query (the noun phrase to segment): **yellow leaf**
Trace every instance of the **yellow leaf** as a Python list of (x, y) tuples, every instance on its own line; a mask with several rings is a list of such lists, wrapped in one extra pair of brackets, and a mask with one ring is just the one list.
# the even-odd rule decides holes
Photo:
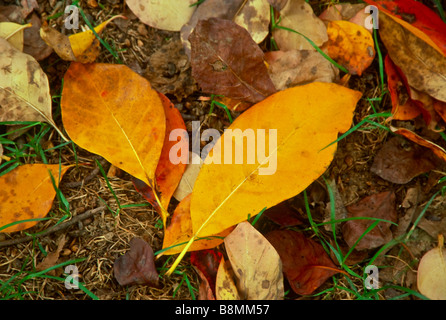
[(238, 300), (240, 299), (236, 285), (234, 281), (234, 275), (229, 262), (225, 262), (223, 256), (220, 262), (219, 267), (217, 272), (216, 281), (216, 286), (215, 290), (216, 294), (216, 300)]
[(369, 31), (363, 27), (352, 22), (342, 20), (329, 22), (327, 29), (327, 32), (329, 40), (327, 46), (329, 56), (348, 69), (350, 73), (356, 75), (361, 75), (364, 70), (369, 67), (375, 57), (374, 42), (372, 37)]
[[(2, 186), (0, 190), (0, 228), (8, 224), (22, 220), (43, 218), (47, 215), (51, 208), (56, 193), (49, 172), (50, 170), (57, 187), (62, 177), (71, 166), (62, 166), (59, 173), (59, 165), (30, 164), (23, 165), (0, 177), (0, 185)], [(32, 227), (40, 221), (31, 221), (17, 224), (0, 231), (3, 232), (12, 232), (24, 230)]]
[(22, 25), (10, 22), (1, 22), (0, 25), (0, 38), (4, 38), (5, 39), (15, 48), (20, 51), (23, 51), (24, 33), (24, 29), (32, 26), (30, 25), (32, 24)]
[(102, 156), (114, 165), (146, 183), (153, 188), (156, 169), (164, 141), (166, 122), (162, 103), (157, 92), (152, 89), (149, 82), (124, 65), (100, 64), (85, 64), (73, 62), (65, 75), (61, 104), (63, 124), (67, 132), (74, 142), (85, 149)]
[[(331, 163), (336, 149), (336, 143), (330, 144), (337, 139), (338, 134), (346, 131), (350, 128), (355, 107), (362, 93), (331, 83), (314, 83), (291, 88), (276, 93), (253, 106), (236, 119), (228, 129), (238, 129), (249, 136), (251, 140), (248, 146), (257, 146), (256, 151), (250, 152), (250, 156), (257, 153), (254, 163), (248, 164), (246, 144), (241, 145), (244, 151), (241, 165), (234, 162), (235, 151), (232, 155), (232, 164), (221, 160), (221, 164), (209, 163), (211, 159), (231, 157), (224, 147), (224, 139), (232, 141), (235, 132), (226, 131), (208, 155), (195, 183), (191, 201), (191, 216), (194, 235), (190, 243), (197, 237), (202, 237), (216, 234), (224, 230), (257, 214), (264, 208), (273, 206), (300, 193), (323, 173)], [(177, 260), (181, 260), (188, 248), (187, 245)], [(176, 267), (175, 262), (169, 272)], [(261, 153), (262, 145), (266, 151)]]

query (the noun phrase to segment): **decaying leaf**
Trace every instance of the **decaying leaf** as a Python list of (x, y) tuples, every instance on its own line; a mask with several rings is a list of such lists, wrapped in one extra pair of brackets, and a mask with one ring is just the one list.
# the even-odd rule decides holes
[(199, 286), (198, 293), (198, 300), (215, 300), (215, 296), (209, 283), (207, 278), (206, 277), (197, 267), (193, 266), (194, 269), (198, 275), (201, 281)]
[(141, 285), (146, 285), (154, 287), (159, 287), (159, 277), (155, 266), (153, 250), (147, 242), (140, 238), (133, 238), (130, 242), (130, 250), (125, 254), (116, 258), (114, 265), (114, 275), (119, 284), (123, 286), (136, 284)]
[[(317, 46), (321, 46), (328, 40), (327, 31), (324, 23), (315, 15), (311, 6), (304, 0), (289, 0), (285, 6), (280, 12), (281, 15), (280, 26), (292, 29), (304, 35), (313, 41)], [(301, 50), (315, 50), (311, 44), (306, 39), (300, 35), (290, 31), (281, 29), (275, 29), (273, 32), (273, 36), (280, 50), (285, 51), (294, 49)]]
[(68, 141), (63, 134), (57, 127), (52, 118), (52, 102), (49, 90), (48, 78), (36, 60), (32, 57), (19, 51), (13, 47), (5, 39), (0, 38), (0, 69), (0, 121), (43, 121), (52, 125), (64, 139)]
[(287, 227), (294, 226), (302, 224), (302, 222), (299, 218), (299, 216), (295, 210), (291, 208), (291, 207), (287, 201), (284, 201), (264, 211), (263, 215), (275, 223), (283, 227)]
[[(63, 175), (71, 166), (63, 166), (59, 169), (59, 165), (29, 164), (24, 164), (0, 177), (0, 184), (2, 187), (0, 190), (0, 227), (18, 221), (30, 219), (37, 219), (45, 217), (51, 209), (56, 192), (52, 182), (51, 174), (57, 187)], [(30, 221), (17, 224), (9, 227), (0, 232), (12, 232), (24, 230), (32, 227), (40, 221)]]
[(40, 36), (46, 44), (52, 48), (61, 59), (68, 61), (75, 61), (76, 58), (70, 44), (69, 38), (50, 26), (45, 22), (40, 29)]
[(394, 137), (385, 143), (376, 155), (370, 170), (383, 179), (398, 184), (405, 184), (411, 181), (412, 179), (421, 174), (429, 171), (435, 168), (439, 165), (439, 159), (429, 150), (398, 137)]
[[(52, 267), (57, 264), (60, 254), (66, 242), (66, 240), (65, 235), (63, 235), (57, 239), (57, 247), (55, 251), (49, 252), (45, 258), (39, 263), (35, 266), (37, 271), (41, 271), (46, 269)], [(51, 275), (55, 275), (54, 270), (50, 270), (48, 273)]]
[(330, 57), (346, 68), (352, 74), (361, 75), (370, 65), (372, 63), (375, 56), (374, 41), (369, 31), (360, 25), (347, 21), (333, 21), (328, 23), (327, 31), (328, 37), (327, 49)]
[[(386, 191), (366, 197), (354, 204), (346, 207), (348, 213), (348, 217), (364, 217), (384, 219), (395, 223), (397, 219), (397, 214), (395, 206), (395, 194), (390, 191)], [(355, 247), (356, 250), (372, 249), (380, 246), (390, 241), (393, 237), (390, 228), (390, 223), (381, 221), (358, 242)], [(342, 232), (345, 240), (349, 247), (353, 247), (357, 241), (365, 232), (370, 225), (376, 221), (372, 219), (360, 219), (356, 220), (349, 220), (342, 225)]]
[(216, 300), (240, 300), (237, 287), (234, 280), (235, 276), (229, 261), (226, 261), (222, 256), (218, 270), (216, 278)]
[(25, 25), (25, 26), (18, 24), (10, 22), (0, 22), (0, 38), (4, 38), (5, 39), (15, 48), (20, 51), (23, 51), (24, 31), (25, 27), (30, 27), (30, 25)]
[(288, 51), (277, 51), (267, 52), (265, 55), (265, 60), (269, 65), (268, 72), (277, 90), (283, 90), (295, 86), (318, 81), (319, 82), (336, 82), (339, 77), (339, 70), (318, 52), (307, 50), (290, 50)]
[(248, 31), (255, 43), (261, 43), (265, 39), (269, 32), (270, 14), (270, 9), (269, 4), (267, 0), (248, 0), (234, 18), (234, 22), (243, 27)]
[(384, 44), (392, 61), (399, 67), (406, 77), (409, 85), (414, 88), (429, 95), (438, 100), (446, 102), (446, 56), (439, 52), (433, 47), (412, 33), (386, 14), (381, 14), (379, 20), (379, 29), (380, 37)]
[(99, 154), (117, 167), (153, 187), (155, 178), (155, 173), (165, 137), (166, 123), (163, 106), (157, 92), (152, 89), (149, 82), (124, 65), (100, 64), (85, 64), (73, 62), (65, 75), (61, 102), (62, 118), (65, 129), (76, 144), (91, 152)]
[(226, 237), (224, 241), (226, 250), (237, 280), (237, 287), (241, 299), (254, 300), (282, 300), (284, 295), (282, 265), (279, 255), (271, 244), (248, 222), (242, 222), (235, 228), (233, 232)]
[(215, 18), (199, 21), (189, 38), (192, 47), (191, 56), (192, 74), (204, 92), (224, 95), (234, 99), (257, 103), (276, 91), (263, 60), (263, 52), (245, 29), (231, 21)]
[[(206, 281), (211, 291), (212, 294), (215, 298), (216, 288), (216, 279), (219, 266), (223, 256), (221, 252), (213, 249), (206, 249), (208, 250), (203, 250), (191, 252), (190, 260), (192, 265), (198, 270), (199, 270), (202, 276)], [(211, 296), (208, 293), (207, 296)]]
[(191, 152), (189, 155), (189, 161), (178, 185), (178, 186), (173, 194), (176, 200), (181, 201), (187, 196), (192, 193), (194, 184), (203, 164), (203, 161), (200, 156)]
[(359, 11), (363, 11), (367, 4), (361, 3), (354, 4), (350, 3), (338, 3), (340, 4), (331, 5), (319, 15), (320, 19), (328, 23), (330, 21), (349, 20), (353, 18), (357, 15)]
[(439, 242), (438, 246), (424, 254), (419, 263), (417, 275), (417, 285), (420, 292), (429, 298), (435, 300), (446, 300), (446, 250), (444, 247), (444, 239), (443, 235), (438, 236)]
[(336, 267), (321, 245), (313, 240), (307, 238), (301, 233), (290, 230), (276, 230), (269, 232), (266, 236), (267, 239), (277, 251), (283, 264), (283, 271), (294, 292), (298, 294), (305, 295), (312, 293), (329, 278), (338, 272)]
[(126, 3), (135, 15), (144, 23), (152, 27), (170, 31), (180, 31), (181, 27), (190, 20), (191, 17), (197, 6), (190, 6), (196, 2), (195, 0), (168, 0), (156, 1), (134, 0), (127, 0)]

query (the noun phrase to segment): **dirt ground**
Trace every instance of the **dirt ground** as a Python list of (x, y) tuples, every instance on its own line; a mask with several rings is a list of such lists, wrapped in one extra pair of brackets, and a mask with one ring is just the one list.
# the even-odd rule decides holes
[[(118, 205), (104, 178), (96, 168), (95, 160), (99, 160), (107, 173), (110, 166), (105, 160), (76, 146), (78, 166), (68, 171), (61, 182), (60, 189), (68, 201), (73, 218), (98, 207), (104, 207), (93, 215), (58, 231), (30, 240), (26, 237), (52, 228), (63, 215), (60, 201), (56, 199), (50, 214), (51, 219), (23, 232), (11, 234), (0, 234), (0, 280), (4, 282), (10, 280), (20, 294), (16, 299), (50, 299), (82, 300), (91, 298), (81, 289), (67, 290), (61, 280), (38, 276), (20, 283), (17, 279), (22, 279), (44, 259), (44, 252), (54, 252), (65, 237), (65, 241), (57, 264), (80, 258), (86, 259), (75, 263), (79, 271), (80, 279), (90, 291), (100, 299), (130, 299), (134, 300), (167, 299), (193, 299), (185, 277), (196, 290), (193, 294), (198, 295), (199, 279), (186, 256), (178, 269), (179, 273), (169, 277), (162, 277), (160, 289), (136, 285), (127, 287), (120, 286), (113, 275), (113, 265), (116, 258), (128, 251), (130, 239), (140, 237), (150, 243), (154, 251), (162, 249), (163, 233), (157, 213), (148, 206), (123, 208), (117, 215)], [(209, 102), (198, 100), (202, 96), (190, 74), (190, 68), (178, 65), (178, 61), (183, 57), (178, 33), (158, 30), (142, 24), (120, 0), (101, 1), (105, 8), (92, 7), (93, 1), (82, 1), (82, 8), (95, 25), (115, 15), (126, 15), (129, 19), (117, 19), (107, 27), (103, 33), (104, 40), (113, 45), (123, 63), (150, 80), (154, 88), (166, 94), (180, 111), (190, 131), (192, 121), (197, 120), (204, 124), (201, 129), (215, 128), (221, 131), (230, 124), (224, 110), (217, 108), (209, 115)], [(397, 210), (400, 218), (408, 211), (401, 205), (410, 188), (419, 187), (418, 213), (438, 189), (434, 182), (443, 175), (442, 167), (428, 174), (421, 175), (404, 185), (393, 184), (378, 177), (369, 170), (376, 154), (391, 136), (387, 131), (374, 128), (362, 128), (341, 141), (332, 164), (324, 176), (334, 180), (347, 206), (368, 195), (386, 190), (393, 190), (396, 195)], [(379, 275), (382, 283), (395, 284), (416, 290), (416, 263), (426, 251), (436, 245), (437, 240), (428, 229), (417, 228), (405, 249), (400, 246), (391, 247), (378, 263), (389, 267)], [(376, 60), (361, 77), (352, 76), (349, 87), (363, 92), (365, 98), (375, 98), (381, 96), (378, 64)], [(145, 199), (135, 190), (129, 176), (122, 174), (109, 180), (121, 206), (146, 203)], [(324, 222), (326, 205), (329, 201), (325, 181), (321, 178), (310, 186), (307, 191), (314, 221)], [(40, 63), (48, 76), (53, 96), (60, 95), (62, 78), (70, 63), (60, 60), (54, 53)], [(445, 219), (444, 201), (438, 196), (425, 215), (429, 223)], [(300, 228), (304, 229), (309, 226), (301, 194), (288, 201), (305, 222)], [(353, 120), (355, 125), (371, 112), (370, 104), (363, 98), (358, 104)], [(40, 8), (40, 16), (44, 18), (54, 13), (55, 0), (38, 1)], [(337, 290), (331, 294), (312, 297), (307, 299), (355, 299), (348, 292)], [(75, 164), (76, 158), (72, 147), (68, 146), (62, 149), (62, 161)], [(375, 106), (377, 112), (389, 111), (391, 107), (389, 95), (385, 95), (383, 100)], [(118, 63), (103, 47), (102, 52), (97, 62)], [(155, 262), (161, 274), (172, 261), (163, 257)], [(381, 299), (388, 299), (402, 293), (393, 289), (380, 292)], [(263, 216), (259, 223), (260, 231), (275, 228)], [(58, 110), (60, 99), (54, 100), (55, 120), (62, 127)], [(47, 145), (57, 145), (59, 137), (54, 135), (45, 137)], [(59, 151), (47, 155), (50, 163), (59, 163)], [(375, 251), (357, 254), (358, 262), (371, 256)], [(65, 32), (61, 17), (55, 20), (60, 31)], [(63, 268), (57, 268), (52, 275), (63, 278)], [(330, 232), (321, 228), (324, 236), (328, 239), (333, 236)], [(318, 291), (333, 285), (330, 279)], [(302, 298), (291, 293), (287, 297), (291, 299)], [(15, 241), (20, 243), (4, 245), (4, 241)], [(169, 210), (173, 210), (177, 203), (174, 199)], [(314, 236), (311, 231), (307, 231), (307, 236)], [(233, 112), (234, 119), (239, 114)]]

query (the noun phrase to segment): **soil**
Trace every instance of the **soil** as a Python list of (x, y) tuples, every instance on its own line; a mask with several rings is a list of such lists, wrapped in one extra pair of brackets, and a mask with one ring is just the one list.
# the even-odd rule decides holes
[[(64, 214), (62, 202), (57, 197), (49, 215), (51, 219), (28, 230), (11, 234), (0, 233), (0, 281), (5, 282), (16, 276), (20, 280), (29, 272), (33, 272), (47, 253), (55, 252), (60, 242), (62, 246), (57, 264), (81, 258), (85, 260), (75, 262), (81, 280), (90, 291), (100, 299), (129, 299), (133, 300), (170, 299), (196, 299), (200, 281), (187, 256), (180, 265), (178, 273), (160, 279), (160, 288), (138, 285), (120, 287), (113, 275), (113, 264), (116, 259), (129, 250), (129, 241), (137, 236), (148, 242), (156, 252), (162, 248), (163, 232), (159, 225), (159, 215), (149, 206), (137, 207), (125, 206), (133, 204), (147, 204), (145, 200), (134, 188), (129, 176), (123, 172), (108, 178), (114, 195), (97, 166), (96, 160), (101, 163), (105, 172), (109, 171), (110, 165), (100, 157), (76, 146), (76, 156), (71, 145), (60, 150), (63, 163), (79, 163), (63, 177), (60, 188), (70, 206), (71, 220), (99, 207), (103, 207), (92, 215), (60, 230), (39, 236), (40, 231), (51, 230)], [(148, 78), (155, 89), (166, 94), (182, 114), (188, 129), (191, 130), (191, 121), (200, 121), (202, 130), (215, 128), (221, 131), (230, 124), (226, 113), (218, 107), (209, 116), (210, 102), (199, 98), (207, 95), (202, 93), (191, 76), (190, 65), (182, 50), (179, 33), (155, 29), (141, 23), (120, 0), (101, 1), (103, 10), (92, 1), (80, 1), (87, 17), (96, 25), (115, 15), (125, 15), (128, 19), (117, 19), (103, 30), (103, 38), (119, 52), (120, 61), (139, 74)], [(369, 171), (375, 156), (386, 141), (392, 137), (387, 131), (375, 128), (361, 128), (340, 141), (332, 164), (324, 175), (325, 179), (334, 181), (346, 207), (366, 196), (388, 190), (395, 192), (399, 220), (411, 209), (402, 205), (409, 189), (418, 188), (419, 198), (408, 224), (418, 216), (423, 207), (439, 188), (435, 183), (442, 174), (441, 168), (415, 178), (407, 184), (399, 185), (386, 181)], [(437, 197), (424, 215), (424, 228), (417, 227), (405, 247), (399, 246), (390, 247), (374, 264), (389, 266), (380, 275), (380, 283), (398, 285), (416, 290), (416, 264), (425, 252), (436, 245), (437, 222), (446, 218), (442, 197)], [(36, 277), (15, 285), (15, 290), (22, 293), (14, 299), (56, 299), (77, 300), (92, 299), (81, 289), (66, 290), (63, 280), (44, 277)], [(306, 189), (314, 222), (323, 222), (326, 217), (326, 209), (329, 199), (325, 180), (321, 177)], [(374, 62), (361, 77), (351, 76), (349, 87), (363, 92), (365, 98), (375, 98), (381, 96), (378, 61)], [(60, 96), (63, 76), (70, 65), (54, 54), (39, 62), (49, 78), (52, 97)], [(303, 223), (300, 227), (312, 238), (302, 194), (287, 201), (298, 214)], [(372, 112), (370, 105), (365, 99), (360, 99), (352, 122), (356, 124)], [(39, 0), (39, 16), (45, 18), (55, 13), (56, 0)], [(305, 299), (356, 299), (349, 292), (337, 289), (330, 294)], [(380, 103), (375, 104), (376, 112), (385, 112), (391, 109), (390, 99), (387, 93)], [(256, 227), (263, 232), (278, 227), (263, 216)], [(103, 47), (97, 62), (118, 63), (118, 61)], [(365, 252), (354, 252), (352, 258), (366, 262), (377, 250), (370, 250)], [(42, 144), (49, 146), (60, 144), (59, 137), (55, 134), (45, 136)], [(162, 257), (155, 262), (161, 274), (172, 261), (167, 257)], [(380, 298), (389, 299), (404, 293), (393, 289), (380, 292)], [(54, 98), (54, 119), (61, 128), (59, 98)], [(48, 163), (59, 163), (59, 150), (47, 153)], [(59, 31), (69, 34), (63, 27), (62, 17), (54, 20)], [(185, 280), (186, 276), (196, 290), (193, 298)], [(334, 237), (331, 231), (321, 228), (322, 235), (327, 239)], [(56, 268), (52, 275), (63, 278), (63, 268)], [(330, 279), (318, 291), (333, 287)], [(290, 293), (286, 298), (293, 299), (304, 298)], [(171, 213), (178, 202), (173, 200), (169, 209)], [(357, 264), (357, 272), (363, 274), (360, 270), (365, 264)], [(337, 285), (350, 286), (343, 279)], [(29, 234), (35, 235), (34, 240), (26, 240)], [(124, 208), (119, 210), (117, 199)], [(241, 113), (233, 112), (233, 119)], [(26, 135), (18, 138), (26, 142)], [(42, 162), (38, 157), (32, 162)], [(338, 241), (344, 242), (338, 233)], [(410, 295), (404, 299), (415, 299)]]

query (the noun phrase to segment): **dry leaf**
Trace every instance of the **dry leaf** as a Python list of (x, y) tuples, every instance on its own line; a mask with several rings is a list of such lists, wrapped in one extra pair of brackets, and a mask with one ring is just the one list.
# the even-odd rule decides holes
[(136, 284), (141, 285), (147, 285), (153, 287), (159, 287), (159, 280), (158, 273), (155, 266), (153, 251), (150, 245), (142, 239), (138, 238), (133, 238), (130, 242), (130, 250), (124, 255), (120, 256), (115, 260), (114, 267), (114, 275), (119, 284), (123, 286)]
[(248, 0), (238, 13), (234, 18), (233, 21), (248, 31), (255, 43), (261, 43), (265, 39), (269, 32), (270, 14), (270, 9), (269, 4), (267, 0)]
[(373, 39), (369, 31), (363, 27), (352, 22), (346, 21), (333, 21), (328, 23), (327, 31), (328, 37), (327, 50), (330, 57), (343, 66), (353, 75), (361, 75), (370, 65), (372, 63), (375, 56), (374, 43)]
[(230, 264), (230, 261), (225, 262), (224, 258), (222, 256), (218, 270), (216, 280), (216, 300), (240, 300), (237, 287), (234, 280), (235, 276)]
[[(397, 214), (395, 207), (395, 193), (388, 191), (366, 197), (354, 204), (346, 207), (348, 214), (348, 218), (353, 217), (367, 217), (383, 219), (393, 222), (396, 222)], [(386, 222), (379, 222), (377, 226), (370, 231), (356, 244), (355, 249), (358, 250), (371, 249), (376, 248), (390, 241), (393, 237), (390, 228), (390, 223)], [(364, 233), (369, 226), (376, 221), (372, 219), (361, 219), (357, 220), (349, 220), (342, 225), (342, 231), (344, 239), (350, 248), (354, 246), (356, 242)]]
[[(38, 164), (24, 164), (0, 177), (0, 184), (2, 187), (0, 190), (0, 227), (18, 221), (30, 219), (36, 219), (45, 217), (51, 209), (56, 192), (53, 185), (49, 171), (50, 171), (57, 187), (65, 172), (71, 167), (69, 166), (50, 165)], [(12, 232), (24, 230), (32, 227), (40, 221), (31, 221), (17, 224), (9, 227), (0, 232)]]
[(192, 74), (203, 91), (207, 93), (224, 95), (234, 99), (255, 103), (262, 100), (276, 91), (263, 60), (263, 52), (245, 29), (231, 21), (215, 18), (200, 21), (189, 38), (192, 46), (191, 57)]
[(313, 240), (307, 238), (301, 233), (290, 230), (276, 230), (269, 232), (266, 236), (267, 240), (274, 246), (280, 256), (283, 266), (283, 271), (294, 292), (298, 294), (305, 295), (312, 293), (329, 278), (338, 272), (334, 264), (321, 245)]
[(75, 61), (76, 59), (70, 43), (69, 38), (50, 26), (45, 22), (40, 29), (40, 36), (46, 44), (52, 48), (60, 58), (66, 61)]
[[(48, 268), (52, 267), (57, 264), (60, 254), (66, 242), (65, 235), (62, 235), (57, 241), (57, 247), (55, 251), (51, 252), (49, 252), (45, 258), (38, 264), (36, 266), (36, 271), (42, 271)], [(52, 270), (47, 273), (54, 276), (55, 274), (54, 270)]]
[(155, 182), (155, 174), (164, 141), (166, 122), (162, 103), (157, 92), (152, 89), (149, 82), (124, 65), (100, 64), (85, 64), (73, 62), (65, 75), (61, 104), (63, 124), (67, 132), (76, 144), (90, 152), (99, 154), (117, 167), (153, 187)]
[[(327, 32), (324, 22), (314, 15), (312, 7), (304, 0), (288, 0), (286, 6), (280, 11), (281, 17), (280, 26), (292, 29), (304, 35), (315, 43), (319, 47), (323, 45), (328, 39)], [(315, 50), (311, 44), (306, 39), (300, 35), (290, 31), (281, 29), (273, 29), (273, 36), (280, 50), (285, 51), (296, 49), (299, 50)]]
[(200, 284), (198, 294), (198, 300), (215, 300), (215, 297), (211, 287), (206, 277), (197, 267), (193, 266), (194, 269), (198, 275), (200, 280)]
[(206, 249), (203, 250), (191, 252), (190, 259), (191, 263), (194, 267), (201, 274), (200, 277), (205, 279), (208, 286), (212, 294), (205, 295), (215, 297), (215, 293), (217, 272), (219, 267), (220, 262), (224, 255), (221, 252), (214, 249)]
[(424, 254), (419, 263), (417, 275), (417, 285), (420, 292), (430, 299), (437, 300), (446, 300), (446, 250), (444, 247), (444, 238), (441, 234), (439, 237), (439, 246), (433, 249)]
[(225, 238), (225, 247), (237, 280), (237, 286), (241, 299), (252, 300), (281, 300), (284, 296), (282, 265), (279, 255), (270, 243), (248, 222), (242, 222), (236, 227), (234, 231)]
[(134, 0), (127, 0), (126, 3), (135, 15), (144, 23), (152, 27), (170, 31), (180, 31), (181, 27), (190, 20), (191, 17), (197, 6), (190, 6), (196, 2), (195, 0), (168, 0), (156, 1)]
[(10, 22), (1, 22), (0, 25), (0, 38), (4, 38), (5, 39), (16, 49), (23, 52), (24, 32), (25, 28), (32, 26), (30, 25), (25, 25), (25, 26), (18, 24)]
[(187, 196), (192, 193), (194, 184), (197, 177), (203, 164), (203, 161), (199, 155), (189, 152), (189, 161), (183, 174), (178, 186), (173, 194), (176, 200), (181, 201)]
[(319, 15), (320, 19), (328, 23), (330, 21), (349, 20), (355, 17), (360, 11), (364, 12), (364, 9), (367, 5), (363, 3), (354, 4), (348, 3), (340, 3), (338, 4), (330, 6)]
[(52, 118), (52, 102), (49, 90), (48, 78), (36, 60), (32, 57), (19, 51), (13, 47), (4, 39), (0, 38), (0, 69), (0, 121), (43, 121), (50, 124), (58, 131), (62, 138), (68, 141), (63, 134), (57, 127)]

